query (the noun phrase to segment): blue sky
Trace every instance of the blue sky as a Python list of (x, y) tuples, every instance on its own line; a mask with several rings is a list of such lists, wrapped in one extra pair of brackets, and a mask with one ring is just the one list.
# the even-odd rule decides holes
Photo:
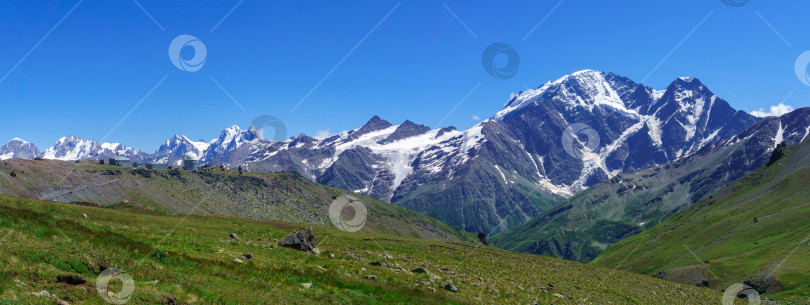
[[(677, 76), (695, 76), (737, 109), (751, 111), (783, 102), (796, 108), (810, 106), (810, 88), (798, 80), (793, 69), (798, 56), (810, 48), (810, 2), (802, 0), (771, 1), (753, 0), (739, 8), (727, 5), (721, 0), (637, 1), (554, 0), (548, 1), (263, 1), (255, 0), (191, 1), (68, 0), (62, 1), (0, 1), (0, 142), (19, 136), (45, 149), (62, 136), (71, 135), (124, 144), (151, 152), (174, 133), (210, 140), (231, 124), (246, 128), (255, 117), (266, 114), (280, 118), (287, 127), (289, 136), (357, 128), (375, 114), (396, 124), (407, 119), (433, 127), (453, 125), (463, 130), (501, 110), (511, 94), (582, 69), (607, 70), (662, 90)], [(184, 34), (195, 36), (207, 46), (206, 62), (198, 72), (185, 72), (173, 66), (167, 51), (174, 37)], [(513, 47), (520, 56), (519, 70), (512, 78), (498, 79), (487, 74), (480, 61), (485, 48), (496, 41)], [(194, 50), (187, 48), (180, 54), (189, 59)], [(502, 55), (494, 63), (506, 63)]]

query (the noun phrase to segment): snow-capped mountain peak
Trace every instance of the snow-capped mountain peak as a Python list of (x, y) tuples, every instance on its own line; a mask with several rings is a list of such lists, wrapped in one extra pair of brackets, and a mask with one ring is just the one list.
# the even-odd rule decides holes
[(125, 156), (135, 160), (144, 160), (145, 154), (135, 148), (124, 146), (118, 143), (104, 143), (100, 144), (93, 140), (87, 140), (74, 136), (66, 136), (61, 138), (51, 147), (42, 152), (42, 157), (48, 159), (71, 161), (76, 160), (93, 160), (104, 159), (116, 156)]
[(265, 141), (261, 137), (260, 131), (251, 125), (247, 130), (242, 130), (238, 125), (234, 125), (223, 130), (218, 138), (210, 142), (207, 147), (203, 152), (201, 162), (206, 163), (224, 163), (231, 164), (232, 153), (240, 149), (248, 144), (254, 144)]
[(22, 139), (18, 138), (14, 138), (8, 143), (1, 147), (0, 148), (0, 160), (3, 160), (13, 158), (19, 158), (32, 159), (36, 157), (40, 156), (40, 152), (36, 146)]

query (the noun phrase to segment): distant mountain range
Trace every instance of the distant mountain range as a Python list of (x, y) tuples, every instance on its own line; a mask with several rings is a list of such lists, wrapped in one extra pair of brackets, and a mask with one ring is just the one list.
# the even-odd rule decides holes
[(250, 170), (263, 172), (294, 171), (318, 183), (359, 192), (415, 210), (467, 231), (494, 234), (521, 224), (552, 208), (559, 202), (597, 183), (611, 179), (620, 174), (639, 171), (688, 156), (706, 147), (734, 136), (756, 122), (757, 118), (732, 108), (695, 78), (685, 77), (676, 79), (665, 90), (656, 90), (615, 74), (590, 70), (583, 70), (517, 94), (493, 117), (462, 131), (449, 127), (433, 129), (410, 121), (395, 125), (376, 116), (359, 128), (343, 132), (324, 139), (317, 139), (303, 134), (281, 141), (268, 141), (252, 126), (245, 131), (234, 125), (224, 130), (218, 138), (206, 143), (178, 135), (169, 139), (154, 153), (150, 154), (118, 144), (99, 143), (70, 136), (61, 139), (40, 154), (33, 146), (14, 141), (0, 148), (0, 156), (26, 158), (39, 155), (47, 159), (70, 160), (89, 160), (114, 156), (116, 152), (137, 161), (163, 162), (178, 166), (182, 155), (190, 151), (201, 158), (201, 163), (234, 167), (241, 165)]

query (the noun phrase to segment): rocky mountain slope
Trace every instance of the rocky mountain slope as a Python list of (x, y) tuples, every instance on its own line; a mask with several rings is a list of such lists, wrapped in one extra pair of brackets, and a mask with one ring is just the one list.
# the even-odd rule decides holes
[(711, 144), (691, 155), (653, 168), (634, 173), (619, 175), (609, 180), (591, 187), (532, 220), (490, 239), (503, 248), (516, 251), (548, 255), (586, 262), (594, 258), (610, 245), (660, 223), (676, 212), (688, 207), (693, 203), (766, 163), (777, 144), (795, 144), (807, 139), (810, 134), (810, 108), (802, 108), (782, 116), (766, 118), (726, 140)]
[(807, 222), (810, 217), (810, 189), (806, 186), (810, 175), (810, 140), (794, 146), (779, 145), (764, 166), (748, 174), (648, 230), (614, 244), (595, 260), (593, 264), (615, 267), (693, 285), (706, 286), (720, 290), (734, 283), (744, 283), (756, 289), (759, 294), (795, 302), (808, 301), (807, 296), (810, 292), (806, 282), (810, 269), (810, 227)]
[[(239, 173), (235, 171), (206, 171), (160, 170), (102, 165), (89, 162), (76, 163), (63, 161), (11, 159), (0, 161), (0, 194), (21, 197), (63, 202), (87, 202), (104, 206), (130, 201), (156, 211), (173, 214), (212, 215), (326, 225), (332, 225), (329, 215), (330, 205), (335, 198), (345, 194), (354, 195), (350, 192), (317, 184), (291, 172), (270, 174), (256, 173)], [(367, 231), (451, 241), (474, 241), (467, 234), (429, 217), (367, 196), (357, 195), (364, 203), (369, 214), (363, 229)]]
[[(236, 126), (229, 127), (216, 139), (206, 144), (178, 146), (171, 152), (146, 157), (174, 163), (168, 155), (180, 156), (189, 151), (203, 149), (201, 162), (216, 165), (223, 164), (232, 168), (241, 165), (251, 170), (264, 172), (295, 171), (313, 181), (362, 193), (432, 216), (456, 227), (473, 232), (498, 233), (520, 224), (553, 207), (557, 202), (599, 182), (610, 179), (621, 173), (634, 172), (687, 156), (706, 146), (728, 138), (754, 123), (757, 119), (746, 113), (735, 110), (695, 78), (678, 78), (664, 90), (656, 90), (615, 74), (590, 70), (583, 70), (516, 95), (493, 117), (462, 131), (452, 127), (434, 129), (408, 121), (396, 125), (375, 116), (362, 127), (322, 139), (302, 135), (281, 141), (265, 141), (254, 127), (243, 130)], [(63, 150), (55, 146), (46, 157), (85, 159), (85, 152), (67, 153), (83, 146), (75, 145)]]

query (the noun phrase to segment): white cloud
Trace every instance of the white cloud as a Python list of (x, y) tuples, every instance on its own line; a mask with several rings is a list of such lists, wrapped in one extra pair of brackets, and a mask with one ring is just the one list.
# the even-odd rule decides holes
[(316, 134), (313, 138), (321, 140), (326, 138), (330, 136), (331, 134), (330, 129), (326, 128), (328, 129), (320, 130), (318, 130)]
[(759, 109), (751, 112), (750, 114), (757, 117), (780, 116), (784, 114), (788, 113), (794, 110), (793, 106), (783, 104), (782, 102), (777, 105), (771, 106), (769, 112), (766, 112), (763, 108), (759, 108)]
[(480, 117), (474, 114), (473, 115), (471, 119), (473, 120), (477, 120), (476, 121), (480, 120)]

